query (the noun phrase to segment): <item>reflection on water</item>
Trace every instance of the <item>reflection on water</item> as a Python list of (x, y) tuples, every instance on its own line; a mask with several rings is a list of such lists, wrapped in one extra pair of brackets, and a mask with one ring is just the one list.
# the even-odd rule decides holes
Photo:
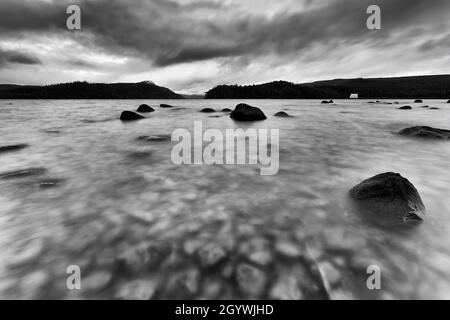
[[(280, 129), (280, 170), (277, 176), (260, 176), (258, 168), (242, 166), (176, 166), (171, 163), (170, 154), (173, 143), (164, 138), (177, 128), (192, 129), (194, 120), (203, 120), (203, 128), (237, 128), (242, 125), (226, 117), (213, 117), (198, 112), (201, 108), (212, 107), (217, 110), (233, 107), (240, 101), (170, 101), (180, 109), (158, 109), (141, 122), (124, 124), (116, 120), (122, 110), (137, 108), (143, 101), (0, 101), (0, 145), (29, 144), (25, 149), (0, 154), (0, 175), (10, 174), (0, 180), (0, 298), (101, 299), (115, 298), (134, 299), (199, 298), (362, 299), (450, 298), (450, 175), (448, 171), (450, 143), (410, 139), (393, 134), (403, 128), (419, 124), (450, 129), (450, 107), (439, 101), (425, 101), (428, 105), (442, 108), (434, 111), (417, 108), (408, 112), (397, 110), (395, 105), (369, 104), (363, 101), (336, 101), (336, 105), (321, 105), (316, 101), (246, 101), (262, 108), (269, 118), (250, 127)], [(405, 230), (382, 228), (371, 223), (355, 211), (348, 201), (347, 191), (362, 180), (386, 171), (399, 172), (417, 187), (427, 209), (428, 219), (416, 228)], [(369, 291), (366, 286), (367, 266), (379, 265), (382, 272), (382, 290)], [(82, 272), (82, 290), (69, 291), (66, 287), (68, 265), (78, 265)], [(279, 119), (270, 115), (285, 109), (293, 118)], [(160, 101), (144, 101), (151, 105), (159, 105)], [(160, 139), (148, 139), (144, 137), (164, 137)]]

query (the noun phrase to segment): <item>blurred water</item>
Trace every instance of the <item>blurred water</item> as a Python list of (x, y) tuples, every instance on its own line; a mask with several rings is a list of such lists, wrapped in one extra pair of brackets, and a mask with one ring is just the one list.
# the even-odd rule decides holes
[[(365, 101), (338, 101), (333, 105), (322, 105), (317, 101), (267, 100), (257, 101), (203, 100), (163, 101), (183, 108), (158, 109), (145, 120), (133, 123), (122, 123), (117, 120), (122, 110), (133, 110), (143, 102), (157, 107), (162, 101), (4, 101), (0, 102), (0, 146), (25, 143), (30, 146), (20, 151), (0, 154), (0, 173), (31, 168), (42, 169), (14, 179), (0, 179), (0, 298), (45, 299), (185, 298), (392, 299), (450, 298), (450, 179), (449, 168), (450, 142), (414, 140), (396, 135), (397, 130), (417, 124), (450, 129), (450, 106), (441, 101), (425, 101), (424, 105), (441, 108), (437, 110), (422, 109), (417, 103), (412, 111), (401, 111), (396, 108), (412, 102), (400, 101), (400, 105), (370, 104)], [(277, 176), (260, 176), (258, 168), (243, 166), (174, 166), (170, 158), (173, 143), (169, 141), (137, 141), (140, 135), (170, 135), (175, 128), (192, 129), (194, 120), (203, 120), (203, 128), (280, 128), (280, 170)], [(362, 180), (386, 171), (399, 172), (417, 187), (427, 209), (428, 219), (418, 227), (410, 230), (387, 229), (372, 225), (351, 209), (347, 199), (347, 191)], [(241, 101), (258, 106), (268, 115), (268, 120), (250, 124), (235, 123), (226, 115), (215, 117), (197, 112), (203, 108), (232, 108)], [(382, 273), (382, 290), (369, 291), (366, 286), (366, 268), (372, 264), (380, 265)], [(69, 291), (66, 287), (68, 265), (79, 265), (82, 272), (82, 290)], [(271, 117), (281, 109), (296, 117), (285, 119)]]

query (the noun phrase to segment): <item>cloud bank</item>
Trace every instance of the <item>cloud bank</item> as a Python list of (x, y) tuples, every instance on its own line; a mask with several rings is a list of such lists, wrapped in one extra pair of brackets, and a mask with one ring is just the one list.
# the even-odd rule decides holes
[[(74, 32), (66, 29), (66, 8), (72, 1), (28, 0), (1, 0), (0, 5), (0, 82), (39, 83), (80, 80), (113, 82), (151, 80), (183, 92), (200, 92), (220, 83), (251, 83), (282, 79), (299, 82), (331, 78), (450, 73), (449, 63), (450, 35), (450, 1), (446, 0), (193, 0), (82, 0), (77, 3), (82, 11), (82, 30)], [(366, 29), (367, 7), (374, 4), (380, 6), (382, 11), (382, 30), (376, 31)], [(36, 68), (31, 76), (26, 67)]]

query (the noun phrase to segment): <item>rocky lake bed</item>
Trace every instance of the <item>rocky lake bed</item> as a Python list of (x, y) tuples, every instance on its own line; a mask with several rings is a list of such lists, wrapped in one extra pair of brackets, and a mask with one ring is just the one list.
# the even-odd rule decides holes
[[(393, 101), (337, 100), (179, 100), (175, 101), (127, 100), (33, 100), (0, 100), (0, 298), (75, 299), (431, 299), (450, 299), (450, 175), (447, 170), (450, 151), (450, 105), (444, 100), (418, 100)], [(224, 165), (202, 166), (174, 165), (171, 160), (171, 133), (178, 128), (192, 129), (193, 121), (202, 121), (205, 127), (223, 130), (230, 128), (280, 129), (280, 172), (274, 176), (260, 176), (256, 167)], [(78, 265), (82, 272), (82, 290), (67, 290), (67, 266)], [(370, 265), (380, 266), (383, 288), (370, 291), (366, 284)]]

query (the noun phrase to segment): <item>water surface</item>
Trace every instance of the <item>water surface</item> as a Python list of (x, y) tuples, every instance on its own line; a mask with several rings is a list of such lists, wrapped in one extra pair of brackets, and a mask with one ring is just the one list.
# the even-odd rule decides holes
[[(401, 129), (416, 125), (426, 125), (450, 130), (450, 106), (442, 101), (424, 101), (424, 105), (441, 108), (437, 110), (422, 109), (418, 103), (411, 112), (396, 109), (412, 101), (399, 101), (400, 105), (370, 104), (365, 101), (337, 101), (332, 105), (321, 105), (318, 101), (270, 100), (101, 101), (34, 101), (0, 100), (0, 146), (25, 143), (30, 147), (17, 151), (0, 154), (0, 174), (32, 168), (27, 174), (0, 180), (0, 298), (72, 299), (195, 298), (231, 299), (248, 298), (303, 299), (399, 299), (450, 298), (450, 179), (449, 168), (450, 142), (408, 139), (394, 134)], [(170, 157), (173, 142), (136, 140), (143, 135), (170, 135), (175, 128), (192, 129), (195, 120), (202, 120), (204, 128), (280, 128), (280, 170), (276, 176), (261, 176), (259, 169), (252, 166), (175, 166)], [(417, 187), (427, 209), (428, 219), (418, 227), (400, 230), (375, 226), (352, 209), (347, 196), (348, 190), (362, 180), (386, 171), (399, 172)], [(227, 116), (214, 117), (197, 112), (203, 108), (232, 108), (241, 101), (258, 106), (268, 115), (268, 120), (250, 124), (235, 123)], [(135, 110), (143, 102), (155, 107), (163, 102), (181, 107), (176, 109), (158, 109), (144, 120), (133, 123), (123, 123), (117, 120), (122, 110)], [(369, 291), (366, 285), (366, 268), (374, 264), (380, 266), (382, 273), (382, 291)], [(78, 265), (82, 272), (82, 290), (69, 291), (66, 287), (68, 265)], [(294, 118), (274, 118), (273, 114), (283, 109)]]

